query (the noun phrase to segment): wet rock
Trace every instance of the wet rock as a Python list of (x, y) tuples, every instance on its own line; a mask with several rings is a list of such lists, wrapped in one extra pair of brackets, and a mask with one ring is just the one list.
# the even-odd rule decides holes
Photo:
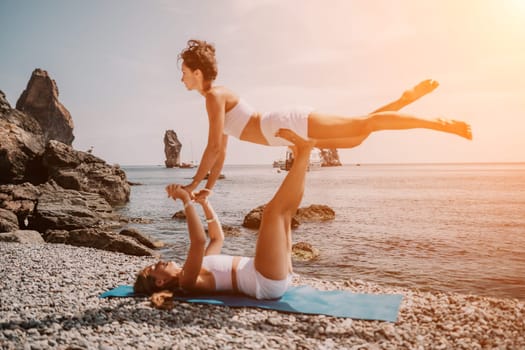
[(308, 222), (313, 222), (326, 221), (335, 219), (335, 211), (329, 207), (325, 205), (319, 205), (315, 204), (307, 207), (299, 208), (294, 218), (301, 223)]
[(224, 224), (222, 224), (222, 226), (223, 232), (225, 236), (234, 237), (240, 236), (241, 235), (241, 231), (239, 227), (232, 226)]
[[(299, 208), (296, 214), (292, 219), (292, 228), (298, 227), (301, 223), (308, 222), (314, 222), (332, 220), (335, 218), (335, 212), (329, 207), (325, 205), (310, 205), (309, 207)], [(247, 228), (254, 229), (258, 229), (260, 225), (261, 220), (265, 205), (262, 205), (250, 211), (245, 217), (242, 226)]]
[[(245, 217), (241, 226), (251, 229), (258, 229), (260, 226), (262, 216), (264, 209), (267, 205), (261, 205), (250, 211)], [(292, 218), (292, 225), (291, 223), (292, 228), (296, 228), (299, 224), (299, 222), (294, 218)]]
[(292, 245), (292, 255), (294, 259), (305, 261), (316, 259), (320, 254), (318, 249), (313, 247), (310, 243), (302, 242), (298, 242)]
[(186, 216), (183, 210), (180, 210), (176, 212), (172, 215), (172, 219), (185, 220), (186, 218)]

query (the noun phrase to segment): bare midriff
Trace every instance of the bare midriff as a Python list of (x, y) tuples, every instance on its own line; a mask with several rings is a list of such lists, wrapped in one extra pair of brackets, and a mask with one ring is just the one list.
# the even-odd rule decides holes
[(250, 142), (263, 145), (268, 145), (266, 139), (262, 133), (260, 125), (260, 121), (261, 117), (260, 114), (256, 113), (250, 117), (250, 119), (244, 128), (240, 136), (241, 140)]

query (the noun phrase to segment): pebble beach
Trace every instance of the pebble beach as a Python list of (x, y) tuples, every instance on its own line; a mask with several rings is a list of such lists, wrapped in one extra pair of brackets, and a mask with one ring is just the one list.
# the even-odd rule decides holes
[(403, 295), (397, 322), (367, 321), (333, 317), (290, 314), (258, 309), (211, 306), (175, 302), (175, 308), (171, 310), (153, 310), (146, 298), (97, 298), (102, 292), (122, 284), (132, 284), (138, 269), (157, 260), (155, 258), (137, 257), (88, 248), (82, 248), (59, 244), (44, 244), (36, 245), (0, 242), (0, 349), (521, 349), (525, 348), (525, 303), (516, 299), (502, 299), (460, 294), (420, 291), (406, 288), (382, 286), (357, 280), (324, 281), (303, 276), (296, 277), (293, 283), (299, 285), (310, 285), (323, 290), (343, 289), (361, 293), (398, 293)]

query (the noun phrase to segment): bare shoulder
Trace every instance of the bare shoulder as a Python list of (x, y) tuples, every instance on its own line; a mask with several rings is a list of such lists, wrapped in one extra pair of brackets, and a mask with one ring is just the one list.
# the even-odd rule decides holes
[(194, 291), (198, 291), (205, 292), (214, 291), (215, 289), (215, 283), (212, 273), (204, 269), (201, 269), (201, 271), (198, 277), (194, 286), (193, 287)]
[(215, 86), (211, 89), (210, 89), (206, 95), (206, 101), (213, 103), (218, 103), (227, 107), (238, 102), (239, 98), (234, 92), (226, 87), (222, 86)]

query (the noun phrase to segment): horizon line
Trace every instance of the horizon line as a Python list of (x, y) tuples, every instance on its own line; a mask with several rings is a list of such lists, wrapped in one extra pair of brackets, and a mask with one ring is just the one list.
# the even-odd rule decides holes
[[(358, 166), (369, 165), (485, 165), (494, 164), (505, 165), (503, 164), (514, 165), (525, 164), (525, 161), (488, 161), (486, 162), (474, 161), (472, 162), (366, 162), (344, 163), (340, 166)], [(121, 167), (165, 167), (165, 164), (123, 164), (115, 163), (112, 165), (117, 165)], [(228, 163), (223, 166), (272, 166), (272, 163)], [(329, 166), (326, 168), (333, 168), (339, 166)], [(179, 168), (178, 166), (173, 168)]]

